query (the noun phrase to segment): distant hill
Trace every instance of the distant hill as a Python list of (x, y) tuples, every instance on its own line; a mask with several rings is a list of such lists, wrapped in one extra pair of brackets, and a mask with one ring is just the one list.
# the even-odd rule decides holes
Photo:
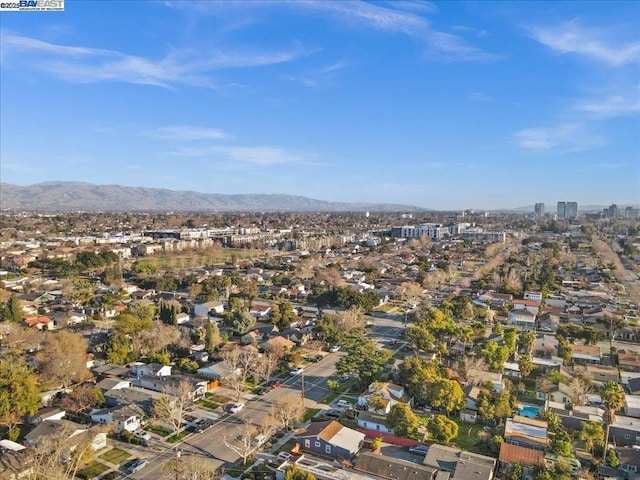
[(20, 186), (7, 183), (0, 183), (0, 209), (5, 210), (46, 211), (154, 211), (162, 212), (175, 211), (332, 211), (383, 211), (388, 212), (421, 211), (426, 210), (415, 206), (395, 204), (349, 203), (324, 201), (301, 196), (278, 194), (241, 194), (233, 195), (201, 193), (192, 191), (177, 191), (166, 189), (112, 185), (97, 185), (80, 182), (57, 182), (53, 181), (26, 186)]

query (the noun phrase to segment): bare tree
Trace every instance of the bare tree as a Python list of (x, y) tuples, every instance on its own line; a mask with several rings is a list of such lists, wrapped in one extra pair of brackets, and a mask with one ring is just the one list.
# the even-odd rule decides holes
[(179, 450), (173, 452), (177, 457), (163, 464), (162, 469), (163, 474), (162, 476), (163, 480), (173, 480), (178, 477), (182, 480), (223, 480), (226, 476), (223, 471), (213, 463), (210, 459), (192, 455), (183, 455)]
[(257, 451), (259, 447), (259, 442), (256, 441), (259, 431), (258, 427), (246, 421), (241, 426), (239, 435), (232, 439), (229, 439), (225, 436), (223, 436), (223, 441), (225, 446), (230, 449), (241, 457), (243, 461), (243, 464), (246, 464), (249, 457)]
[(590, 381), (582, 376), (578, 376), (573, 379), (569, 385), (571, 398), (573, 405), (579, 405), (577, 406), (585, 405), (587, 399), (587, 395), (592, 389), (592, 385)]
[(246, 347), (244, 348), (238, 348), (228, 351), (223, 354), (223, 364), (226, 374), (225, 381), (228, 387), (232, 389), (236, 394), (236, 401), (239, 401), (244, 389), (246, 381), (254, 366), (258, 358), (258, 354), (256, 349), (252, 347)]
[(72, 389), (74, 390), (61, 400), (61, 406), (66, 409), (76, 412), (80, 412), (96, 406), (102, 402), (104, 398), (99, 388), (95, 385), (91, 383), (84, 383)]
[(143, 330), (132, 336), (131, 340), (134, 351), (139, 352), (142, 357), (146, 356), (151, 353), (160, 351), (172, 344), (178, 343), (181, 337), (180, 331), (173, 326), (167, 325), (160, 321), (155, 321), (152, 328), (148, 330)]
[(273, 349), (262, 355), (260, 361), (256, 362), (251, 370), (251, 374), (258, 383), (269, 380), (281, 361), (283, 353), (280, 349)]
[(305, 409), (302, 399), (297, 395), (293, 393), (289, 393), (279, 397), (274, 400), (269, 416), (270, 415), (276, 424), (288, 429), (290, 429), (294, 422), (302, 420), (305, 410)]
[(44, 348), (36, 354), (35, 359), (43, 376), (52, 385), (66, 387), (74, 383), (86, 380), (91, 377), (86, 365), (87, 342), (81, 335), (65, 331), (48, 332), (45, 337), (45, 341)]
[(460, 373), (468, 382), (469, 380), (469, 376), (470, 372), (486, 371), (490, 370), (484, 359), (477, 357), (466, 356), (463, 362), (459, 362), (458, 365)]
[(177, 433), (181, 427), (184, 420), (184, 416), (192, 404), (192, 385), (186, 380), (179, 383), (175, 396), (167, 395), (163, 395), (154, 400), (153, 407), (153, 417), (172, 427), (174, 433)]

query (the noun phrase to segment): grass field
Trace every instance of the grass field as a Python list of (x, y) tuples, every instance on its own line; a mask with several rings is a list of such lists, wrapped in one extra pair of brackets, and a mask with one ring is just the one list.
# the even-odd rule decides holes
[(103, 459), (115, 465), (117, 465), (125, 460), (130, 457), (129, 453), (121, 449), (117, 448), (112, 448), (112, 449), (99, 456), (99, 458)]
[(167, 439), (167, 442), (172, 443), (176, 443), (183, 439), (187, 434), (184, 432), (180, 432), (174, 435), (173, 435)]
[(150, 424), (145, 427), (145, 430), (147, 430), (156, 434), (162, 437), (164, 437), (172, 433), (171, 432), (171, 431), (158, 425)]
[(320, 410), (321, 409), (315, 408), (310, 408), (306, 410), (303, 420), (303, 422), (307, 422), (308, 421), (316, 415)]
[(110, 467), (102, 463), (97, 461), (93, 461), (93, 462), (83, 469), (77, 473), (77, 477), (82, 479), (87, 480), (95, 478), (110, 469)]
[(146, 257), (145, 260), (154, 265), (160, 270), (172, 270), (199, 267), (226, 263), (231, 262), (234, 258), (239, 260), (243, 259), (260, 257), (264, 256), (264, 252), (259, 250), (226, 248), (221, 248), (210, 251), (192, 252), (179, 254), (173, 253), (165, 255), (161, 255)]
[(205, 400), (201, 399), (196, 401), (197, 404), (203, 407), (208, 409), (213, 410), (217, 409), (219, 406), (219, 404)]

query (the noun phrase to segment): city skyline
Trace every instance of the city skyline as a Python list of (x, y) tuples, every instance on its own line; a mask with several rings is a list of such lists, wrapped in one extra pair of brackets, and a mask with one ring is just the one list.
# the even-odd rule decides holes
[(558, 200), (576, 201), (579, 205), (640, 204), (640, 34), (637, 28), (638, 2), (507, 3), (501, 2), (101, 2), (66, 2), (64, 12), (6, 12), (1, 15), (0, 176), (3, 182), (25, 185), (59, 180), (232, 194), (281, 193), (331, 201), (409, 204), (432, 209), (498, 209), (545, 203), (549, 212)]

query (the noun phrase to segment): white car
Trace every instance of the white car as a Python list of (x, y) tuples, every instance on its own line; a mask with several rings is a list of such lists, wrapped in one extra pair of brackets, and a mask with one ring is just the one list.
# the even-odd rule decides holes
[(277, 456), (278, 459), (288, 461), (294, 458), (294, 457), (291, 453), (285, 452), (280, 452)]
[(336, 405), (340, 408), (348, 409), (352, 407), (352, 404), (344, 400), (339, 400)]
[(333, 353), (337, 352), (341, 349), (341, 345), (333, 345), (329, 350), (329, 352)]
[(290, 375), (293, 376), (299, 375), (299, 374), (303, 373), (304, 369), (301, 367), (297, 367), (299, 368), (295, 368), (290, 371)]
[(127, 474), (131, 474), (136, 472), (147, 466), (149, 463), (149, 461), (145, 459), (135, 459), (125, 470)]
[(244, 403), (236, 403), (231, 405), (230, 410), (229, 408), (230, 413), (236, 413), (240, 411), (244, 408)]
[(142, 430), (137, 430), (133, 432), (133, 436), (138, 439), (147, 442), (151, 440), (151, 436), (149, 432)]

